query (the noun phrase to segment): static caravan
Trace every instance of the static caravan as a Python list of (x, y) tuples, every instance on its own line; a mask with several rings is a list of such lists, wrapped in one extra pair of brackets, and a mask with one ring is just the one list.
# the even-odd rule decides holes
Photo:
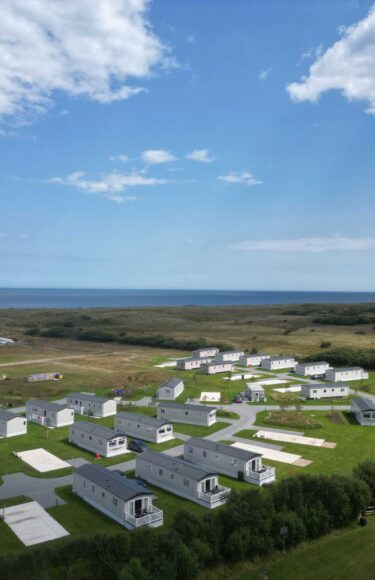
[(30, 375), (26, 377), (26, 381), (29, 382), (36, 382), (57, 380), (61, 380), (63, 379), (63, 375), (59, 372), (53, 372), (49, 373), (42, 373)]
[(180, 395), (181, 395), (184, 390), (184, 384), (182, 380), (178, 377), (174, 377), (169, 379), (160, 385), (157, 391), (157, 398), (163, 400), (174, 400)]
[(99, 465), (86, 464), (74, 470), (73, 475), (73, 492), (95, 508), (130, 530), (146, 525), (157, 527), (163, 525), (163, 511), (152, 505), (153, 493), (142, 481), (126, 479), (119, 471), (109, 470)]
[(174, 438), (172, 424), (167, 420), (125, 411), (117, 414), (115, 418), (115, 428), (116, 432), (121, 432), (134, 437), (147, 441), (155, 443), (161, 443), (170, 440)]
[(270, 357), (270, 355), (263, 353), (259, 353), (255, 354), (245, 354), (241, 356), (240, 355), (239, 363), (240, 365), (248, 367), (257, 367), (261, 365), (262, 360), (271, 358)]
[(240, 357), (244, 355), (244, 351), (243, 350), (239, 350), (237, 351), (227, 351), (219, 352), (219, 353), (216, 358), (217, 361), (228, 362), (238, 362), (240, 358)]
[(192, 351), (192, 357), (195, 358), (200, 358), (215, 357), (219, 354), (219, 349), (215, 347), (206, 347)]
[(202, 358), (194, 357), (190, 357), (192, 358), (178, 359), (177, 362), (177, 369), (182, 370), (195, 370), (200, 368), (203, 363), (206, 363), (212, 361), (211, 357), (200, 357)]
[(149, 483), (192, 501), (210, 509), (217, 507), (225, 503), (230, 492), (229, 488), (219, 485), (217, 471), (210, 469), (202, 469), (185, 460), (161, 453), (146, 450), (137, 456), (136, 461), (136, 475)]
[(266, 397), (264, 388), (258, 383), (248, 383), (246, 384), (247, 390), (247, 395), (249, 399), (250, 402), (264, 402), (266, 401)]
[(307, 399), (313, 399), (332, 398), (345, 397), (349, 396), (349, 387), (344, 383), (330, 383), (320, 384), (306, 383), (301, 385), (301, 396)]
[(227, 475), (234, 478), (244, 480), (259, 486), (273, 482), (275, 479), (275, 468), (262, 465), (262, 458), (261, 454), (248, 451), (238, 448), (201, 438), (192, 438), (184, 443), (184, 459), (200, 466), (206, 469), (210, 468), (221, 474)]
[(44, 400), (35, 399), (27, 402), (26, 405), (26, 414), (27, 420), (44, 426), (53, 427), (62, 427), (70, 425), (74, 422), (74, 412), (68, 407)]
[(5, 409), (0, 409), (0, 438), (7, 438), (20, 435), (25, 435), (27, 432), (27, 419), (9, 411)]
[(293, 368), (296, 366), (297, 362), (294, 357), (288, 356), (282, 356), (278, 357), (274, 356), (267, 359), (263, 359), (261, 362), (261, 367), (268, 370), (275, 370)]
[(77, 393), (70, 393), (67, 398), (67, 405), (76, 412), (83, 415), (87, 415), (95, 417), (105, 417), (115, 415), (117, 411), (117, 403), (114, 399), (103, 397), (99, 397), (93, 394)]
[(373, 399), (363, 397), (360, 397), (352, 399), (351, 404), (351, 411), (359, 423), (363, 426), (375, 426), (375, 400)]
[(205, 363), (201, 365), (200, 370), (202, 374), (214, 375), (215, 374), (227, 372), (233, 372), (235, 367), (233, 363), (228, 361), (215, 360), (209, 363)]
[(318, 375), (324, 375), (329, 368), (329, 363), (324, 361), (320, 361), (321, 362), (298, 363), (295, 368), (295, 373), (299, 375), (305, 376)]
[(361, 380), (365, 380), (369, 378), (368, 374), (363, 368), (359, 367), (345, 367), (341, 368), (332, 368), (327, 370), (325, 374), (325, 378), (330, 381), (335, 382), (348, 381)]
[(70, 426), (69, 431), (69, 442), (83, 448), (98, 454), (104, 457), (110, 457), (119, 455), (127, 452), (127, 440), (124, 434), (117, 433), (111, 429), (94, 423), (83, 421), (79, 421)]
[(182, 404), (171, 402), (162, 402), (157, 405), (157, 417), (166, 421), (178, 422), (183, 423), (204, 426), (209, 426), (216, 423), (216, 408), (210, 406), (195, 404)]

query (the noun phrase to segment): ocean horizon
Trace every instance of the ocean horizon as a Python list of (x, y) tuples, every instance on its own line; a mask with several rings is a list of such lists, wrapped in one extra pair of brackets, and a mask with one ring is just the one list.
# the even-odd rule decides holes
[(114, 308), (206, 306), (230, 306), (261, 305), (327, 303), (338, 303), (342, 304), (375, 302), (375, 292), (293, 291), (251, 291), (229, 290), (149, 290), (135, 289), (131, 290), (105, 289), (48, 289), (26, 288), (0, 288), (0, 309), (33, 309), (54, 308), (58, 309), (81, 308)]

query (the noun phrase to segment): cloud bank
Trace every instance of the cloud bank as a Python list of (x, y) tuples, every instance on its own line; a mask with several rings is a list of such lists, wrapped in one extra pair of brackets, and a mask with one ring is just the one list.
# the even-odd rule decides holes
[(370, 250), (375, 249), (375, 238), (357, 238), (337, 236), (330, 237), (321, 237), (290, 239), (266, 240), (250, 240), (231, 245), (232, 249), (244, 251), (260, 251), (283, 252), (316, 252), (320, 253), (334, 251), (349, 251)]
[[(71, 97), (81, 97), (102, 103), (124, 100), (143, 91), (144, 87), (137, 85), (138, 81), (150, 77), (156, 67), (169, 67), (175, 64), (169, 56), (166, 48), (151, 29), (145, 15), (149, 4), (148, 0), (96, 0), (93, 7), (93, 0), (1, 0), (0, 8), (0, 117), (15, 116), (20, 121), (46, 111), (53, 103), (55, 91), (62, 92)], [(137, 84), (129, 84), (130, 79)]]
[(301, 78), (300, 82), (295, 82), (288, 85), (287, 90), (293, 100), (298, 102), (305, 101), (316, 102), (322, 93), (333, 90), (340, 90), (350, 100), (368, 101), (367, 113), (375, 114), (375, 5), (366, 18), (351, 27), (341, 30), (342, 36), (334, 45), (327, 50), (311, 65), (308, 75)]

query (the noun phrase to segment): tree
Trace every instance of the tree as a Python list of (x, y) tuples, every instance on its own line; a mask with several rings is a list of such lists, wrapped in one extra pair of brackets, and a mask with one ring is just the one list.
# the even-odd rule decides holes
[(353, 476), (357, 479), (361, 480), (362, 482), (366, 483), (370, 490), (371, 494), (371, 501), (375, 503), (375, 461), (368, 460), (363, 462), (353, 469)]

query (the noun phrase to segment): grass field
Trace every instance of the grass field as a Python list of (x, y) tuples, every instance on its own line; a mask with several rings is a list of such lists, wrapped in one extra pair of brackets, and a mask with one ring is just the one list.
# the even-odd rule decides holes
[[(328, 448), (306, 446), (298, 444), (282, 443), (283, 451), (301, 455), (306, 459), (311, 460), (313, 463), (302, 469), (296, 466), (265, 460), (265, 463), (276, 467), (277, 480), (296, 473), (319, 473), (324, 474), (335, 473), (350, 474), (353, 468), (359, 463), (367, 459), (375, 459), (375, 429), (358, 425), (349, 413), (337, 412), (330, 419), (328, 411), (303, 411), (309, 418), (321, 424), (321, 428), (309, 429), (306, 434), (310, 437), (324, 438), (326, 441), (338, 443), (334, 449)], [(257, 415), (256, 425), (267, 428), (268, 424), (264, 420), (267, 413), (263, 412)], [(235, 435), (251, 439), (256, 431), (248, 431), (239, 432)], [(288, 428), (286, 423), (278, 425), (272, 425), (273, 427)], [(276, 440), (269, 443), (277, 444)]]
[(374, 576), (374, 564), (375, 560), (373, 548), (375, 541), (375, 517), (369, 517), (368, 526), (363, 528), (356, 526), (335, 532), (318, 540), (306, 543), (286, 554), (278, 553), (267, 560), (253, 563), (249, 562), (234, 566), (221, 567), (215, 570), (206, 571), (200, 580), (223, 580), (229, 578), (233, 580), (317, 580), (341, 580), (345, 578), (357, 578), (361, 580), (372, 580)]

